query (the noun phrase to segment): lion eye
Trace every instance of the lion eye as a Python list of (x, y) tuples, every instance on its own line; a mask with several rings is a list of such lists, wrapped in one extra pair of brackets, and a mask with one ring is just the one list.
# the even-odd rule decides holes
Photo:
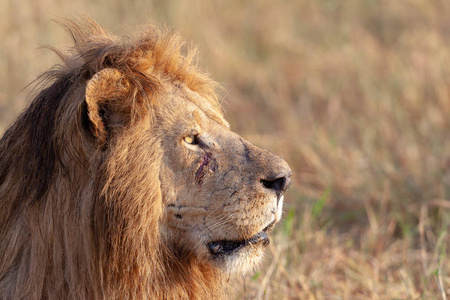
[(184, 141), (189, 144), (194, 145), (198, 144), (198, 140), (197, 135), (191, 135), (184, 137)]

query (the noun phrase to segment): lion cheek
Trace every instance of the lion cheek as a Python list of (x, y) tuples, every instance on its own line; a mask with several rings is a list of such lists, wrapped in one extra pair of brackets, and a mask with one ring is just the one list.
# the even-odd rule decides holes
[(213, 154), (208, 152), (203, 156), (202, 161), (199, 166), (196, 172), (195, 173), (194, 180), (198, 187), (202, 187), (202, 182), (207, 175), (211, 173), (211, 175), (215, 173), (217, 169), (217, 163), (215, 158), (213, 158)]

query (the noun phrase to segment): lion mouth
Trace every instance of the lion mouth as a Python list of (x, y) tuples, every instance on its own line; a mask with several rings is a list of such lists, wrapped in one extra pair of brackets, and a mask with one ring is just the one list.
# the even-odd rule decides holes
[(226, 240), (214, 241), (207, 244), (207, 246), (211, 254), (215, 256), (229, 255), (236, 252), (241, 249), (247, 246), (251, 245), (255, 245), (259, 244), (265, 247), (270, 244), (270, 240), (266, 232), (274, 227), (275, 221), (273, 221), (261, 231), (256, 234), (248, 239), (239, 240), (235, 241)]

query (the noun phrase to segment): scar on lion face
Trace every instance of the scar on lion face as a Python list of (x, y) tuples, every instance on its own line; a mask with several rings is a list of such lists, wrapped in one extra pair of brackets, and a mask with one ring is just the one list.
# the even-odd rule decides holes
[(202, 163), (200, 165), (195, 175), (195, 182), (200, 186), (201, 186), (203, 178), (208, 170), (213, 172), (215, 171), (215, 167), (214, 165), (210, 165), (210, 162), (213, 160), (212, 155), (211, 153), (206, 153), (203, 157)]

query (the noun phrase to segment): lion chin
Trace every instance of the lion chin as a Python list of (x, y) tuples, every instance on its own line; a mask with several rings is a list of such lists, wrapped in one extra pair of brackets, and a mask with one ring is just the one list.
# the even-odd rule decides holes
[(215, 83), (192, 62), (194, 56), (177, 34), (153, 26), (135, 38), (118, 39), (110, 35), (91, 19), (67, 21), (66, 25), (76, 43), (68, 54), (55, 50), (64, 62), (41, 76), (47, 86), (40, 91), (29, 107), (7, 131), (0, 141), (0, 299), (202, 299), (223, 297), (227, 274), (246, 274), (258, 266), (270, 241), (270, 232), (281, 219), (284, 195), (290, 184), (291, 171), (288, 164), (280, 157), (251, 143), (232, 131), (223, 114)]
[(253, 271), (257, 268), (263, 257), (265, 248), (270, 244), (270, 239), (268, 234), (272, 231), (276, 223), (280, 220), (282, 212), (282, 205), (284, 196), (280, 196), (280, 204), (273, 220), (260, 231), (248, 238), (244, 238), (236, 240), (227, 240), (229, 239), (211, 241), (205, 244), (210, 254), (214, 264), (221, 268), (225, 272), (233, 274), (244, 275)]
[(208, 243), (207, 247), (212, 257), (214, 263), (224, 271), (233, 274), (244, 275), (256, 269), (261, 261), (264, 253), (264, 248), (270, 244), (270, 240), (267, 234), (269, 226), (273, 226), (274, 222), (264, 229), (251, 237), (247, 239), (237, 240), (229, 240), (213, 241)]

